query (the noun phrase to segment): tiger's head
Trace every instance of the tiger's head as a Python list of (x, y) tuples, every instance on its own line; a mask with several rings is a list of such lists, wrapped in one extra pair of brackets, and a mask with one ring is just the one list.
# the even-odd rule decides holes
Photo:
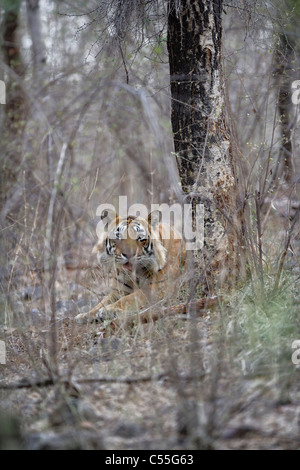
[(102, 216), (102, 220), (106, 219), (107, 230), (102, 232), (99, 237), (99, 241), (92, 251), (97, 254), (99, 264), (101, 265), (110, 263), (125, 271), (135, 271), (136, 273), (143, 270), (149, 273), (155, 273), (162, 269), (166, 263), (166, 250), (160, 238), (159, 225), (159, 215), (157, 211), (149, 215), (147, 220), (141, 217), (129, 216), (125, 218), (120, 218), (114, 211), (105, 211)]

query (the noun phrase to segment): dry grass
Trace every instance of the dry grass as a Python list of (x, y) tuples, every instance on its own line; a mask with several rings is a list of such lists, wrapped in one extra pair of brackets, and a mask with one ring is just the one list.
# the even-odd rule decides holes
[[(99, 279), (93, 280), (91, 267), (82, 277), (89, 280), (89, 291), (82, 290), (78, 297), (67, 295), (73, 282), (81, 278), (82, 271), (61, 269), (57, 281), (57, 294), (65, 294), (65, 311), (56, 308), (56, 364), (52, 364), (50, 314), (37, 326), (30, 320), (25, 326), (23, 318), (18, 326), (6, 329), (4, 336), (7, 346), (7, 366), (2, 369), (2, 384), (9, 384), (10, 389), (1, 391), (1, 401), (21, 418), (24, 443), (28, 448), (96, 448), (119, 449), (253, 448), (299, 448), (298, 430), (299, 392), (297, 387), (299, 370), (291, 362), (291, 343), (300, 333), (297, 293), (299, 280), (297, 274), (285, 271), (282, 280), (285, 286), (279, 295), (271, 292), (276, 277), (267, 273), (265, 278), (266, 298), (264, 302), (257, 298), (251, 281), (225, 298), (218, 308), (197, 319), (180, 316), (165, 317), (152, 324), (115, 331), (113, 335), (103, 338), (103, 330), (98, 325), (80, 326), (73, 322), (77, 307), (91, 299), (90, 291), (99, 291)], [(39, 308), (39, 300), (22, 300), (26, 312)]]
[[(21, 147), (21, 158), (2, 202), (0, 217), (0, 339), (6, 342), (8, 363), (0, 368), (0, 405), (19, 419), (21, 436), (14, 431), (17, 441), (6, 443), (0, 439), (0, 447), (102, 449), (299, 449), (299, 367), (292, 364), (292, 342), (300, 338), (299, 305), (299, 190), (297, 181), (288, 187), (277, 183), (280, 166), (280, 123), (276, 117), (276, 88), (272, 81), (271, 24), (266, 21), (264, 33), (243, 41), (244, 29), (239, 14), (225, 24), (224, 62), (228, 93), (227, 110), (233, 137), (233, 151), (239, 178), (241, 204), (245, 210), (245, 244), (248, 278), (229, 292), (218, 292), (219, 304), (198, 316), (177, 314), (162, 315), (157, 322), (117, 329), (105, 337), (102, 326), (79, 326), (73, 321), (76, 314), (89, 309), (108, 292), (108, 280), (101, 276), (91, 251), (96, 238), (96, 208), (101, 202), (115, 203), (119, 195), (127, 195), (129, 205), (137, 201), (144, 204), (176, 202), (178, 191), (170, 127), (168, 66), (163, 34), (158, 42), (153, 34), (148, 44), (137, 50), (130, 38), (121, 56), (115, 57), (110, 49), (104, 49), (101, 58), (82, 65), (82, 53), (89, 49), (95, 31), (84, 29), (74, 47), (73, 34), (81, 20), (57, 15), (53, 5), (45, 10), (44, 25), (48, 40), (49, 68), (45, 73), (42, 86), (32, 85), (30, 63), (26, 80), (21, 80), (4, 67), (6, 78), (21, 84), (28, 103), (28, 118), (21, 134), (3, 135), (1, 142), (1, 165), (7, 170), (13, 152)], [(176, 306), (187, 300), (185, 283), (171, 303)], [(201, 299), (199, 276), (192, 281), (197, 285), (193, 300)], [(298, 146), (297, 125), (294, 130), (294, 149)], [(295, 157), (295, 173), (300, 171)], [(24, 20), (20, 32), (25, 34)]]

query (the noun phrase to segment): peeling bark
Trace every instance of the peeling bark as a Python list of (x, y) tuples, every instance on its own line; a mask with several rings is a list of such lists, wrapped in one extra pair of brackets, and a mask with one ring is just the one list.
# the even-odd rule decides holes
[(42, 65), (46, 63), (46, 51), (45, 44), (43, 40), (42, 31), (39, 0), (26, 0), (27, 16), (28, 30), (29, 30), (32, 43), (32, 58), (34, 70), (34, 74), (37, 74)]
[(201, 203), (205, 208), (205, 243), (203, 252), (205, 262), (211, 259), (210, 268), (221, 275), (221, 260), (229, 262), (236, 248), (233, 235), (237, 230), (235, 177), (230, 152), (230, 136), (225, 121), (221, 55), (222, 37), (222, 0), (169, 0), (168, 25), (168, 47), (170, 67), (172, 106), (172, 124), (174, 136), (174, 143), (178, 169), (185, 200), (193, 205)]

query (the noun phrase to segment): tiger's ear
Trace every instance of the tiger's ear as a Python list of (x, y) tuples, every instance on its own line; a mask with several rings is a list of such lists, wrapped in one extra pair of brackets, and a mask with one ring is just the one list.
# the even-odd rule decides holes
[(96, 212), (96, 216), (100, 216), (100, 220), (97, 225), (96, 232), (98, 237), (98, 241), (93, 250), (93, 253), (103, 250), (105, 246), (105, 242), (107, 235), (108, 231), (115, 227), (112, 227), (111, 227), (113, 223), (116, 227), (118, 216), (112, 205), (109, 207), (105, 206), (104, 208), (99, 206)]
[(161, 212), (158, 210), (154, 210), (154, 211), (150, 213), (148, 217), (148, 221), (149, 225), (151, 225), (154, 229), (157, 228), (157, 227), (161, 221)]

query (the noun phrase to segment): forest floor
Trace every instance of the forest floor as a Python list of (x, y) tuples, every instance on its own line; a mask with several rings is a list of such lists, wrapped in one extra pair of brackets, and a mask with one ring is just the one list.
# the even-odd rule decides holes
[[(196, 318), (180, 315), (163, 318), (153, 324), (139, 325), (127, 330), (121, 329), (105, 337), (101, 325), (78, 325), (73, 321), (76, 314), (92, 307), (108, 288), (106, 284), (100, 285), (96, 267), (85, 267), (66, 269), (62, 264), (56, 284), (55, 327), (51, 326), (50, 315), (41, 314), (45, 307), (42, 287), (33, 279), (20, 282), (17, 289), (10, 292), (9, 299), (14, 316), (2, 331), (0, 337), (6, 344), (6, 364), (0, 365), (0, 398), (1, 408), (15, 417), (20, 428), (20, 438), (16, 441), (0, 441), (0, 447), (24, 447), (28, 449), (130, 449), (169, 450), (205, 448), (222, 449), (300, 449), (300, 367), (292, 363), (292, 342), (300, 339), (300, 321), (299, 310), (300, 298), (298, 257), (293, 256), (282, 276), (282, 290), (257, 302), (251, 281), (223, 300), (214, 311), (207, 310)], [(272, 275), (267, 273), (265, 290), (274, 282)]]

